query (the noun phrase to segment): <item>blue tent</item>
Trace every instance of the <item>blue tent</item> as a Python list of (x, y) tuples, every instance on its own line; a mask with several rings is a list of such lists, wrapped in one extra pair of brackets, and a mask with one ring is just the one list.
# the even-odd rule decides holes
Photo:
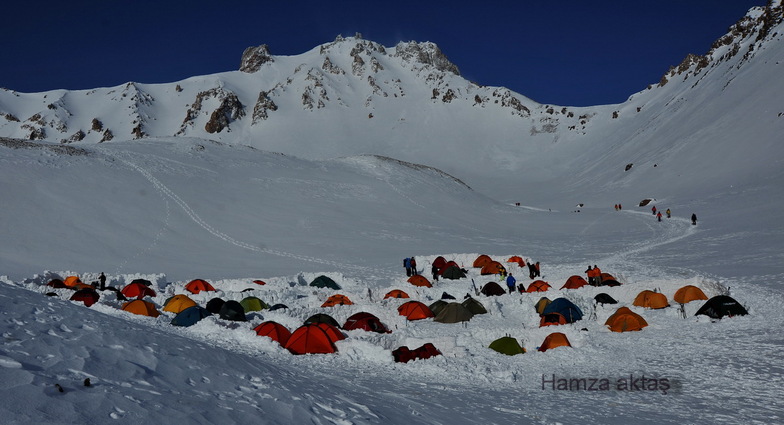
[(179, 313), (172, 319), (171, 324), (177, 326), (186, 326), (184, 327), (192, 326), (205, 317), (212, 315), (208, 310), (199, 306), (193, 306), (183, 310)]
[(582, 319), (583, 313), (580, 308), (566, 298), (558, 298), (554, 300), (543, 310), (542, 315), (553, 313), (559, 313), (565, 317), (569, 324)]

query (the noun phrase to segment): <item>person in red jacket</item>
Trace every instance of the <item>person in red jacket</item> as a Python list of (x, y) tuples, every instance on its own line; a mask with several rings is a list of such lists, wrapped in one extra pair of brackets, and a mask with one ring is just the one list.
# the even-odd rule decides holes
[(656, 216), (659, 222), (661, 222), (662, 216), (661, 212), (658, 212)]

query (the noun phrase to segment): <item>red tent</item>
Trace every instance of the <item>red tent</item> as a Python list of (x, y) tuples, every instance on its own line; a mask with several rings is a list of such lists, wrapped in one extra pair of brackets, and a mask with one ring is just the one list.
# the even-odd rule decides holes
[(583, 286), (587, 285), (587, 281), (582, 277), (578, 275), (574, 275), (569, 277), (565, 283), (560, 289), (577, 289)]
[(260, 336), (266, 336), (277, 342), (282, 346), (285, 346), (291, 336), (291, 332), (284, 326), (274, 321), (267, 321), (261, 323), (253, 329)]
[(185, 287), (185, 289), (194, 294), (197, 294), (202, 291), (215, 291), (215, 288), (210, 284), (204, 280), (200, 279), (195, 279), (188, 283)]
[(310, 325), (304, 325), (294, 331), (291, 335), (284, 347), (292, 353), (297, 355), (306, 354), (324, 354), (337, 352), (337, 348), (324, 330), (315, 323)]
[(83, 302), (88, 308), (98, 301), (99, 295), (95, 290), (91, 288), (92, 289), (82, 289), (77, 291), (71, 296), (70, 300)]
[(405, 303), (398, 307), (398, 311), (400, 315), (406, 316), (408, 320), (412, 321), (415, 320), (419, 320), (434, 317), (433, 313), (427, 305), (418, 301), (409, 301)]
[(140, 299), (146, 296), (156, 297), (155, 291), (149, 287), (141, 283), (137, 282), (125, 286), (121, 291), (122, 294), (128, 298), (135, 298)]
[(531, 293), (532, 292), (543, 292), (547, 291), (551, 287), (548, 283), (541, 280), (536, 280), (530, 284), (526, 291), (527, 292)]
[(379, 318), (372, 314), (367, 312), (359, 312), (349, 317), (343, 326), (343, 329), (348, 330), (361, 329), (372, 332), (385, 333), (390, 333), (391, 331), (381, 322)]

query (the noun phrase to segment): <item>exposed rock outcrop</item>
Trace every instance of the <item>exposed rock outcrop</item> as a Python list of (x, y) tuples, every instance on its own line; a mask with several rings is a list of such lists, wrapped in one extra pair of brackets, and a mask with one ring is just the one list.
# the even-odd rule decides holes
[(268, 46), (269, 45), (263, 44), (259, 46), (246, 48), (242, 55), (241, 62), (239, 70), (248, 73), (254, 73), (260, 70), (261, 66), (267, 63), (274, 62), (274, 58), (270, 54)]

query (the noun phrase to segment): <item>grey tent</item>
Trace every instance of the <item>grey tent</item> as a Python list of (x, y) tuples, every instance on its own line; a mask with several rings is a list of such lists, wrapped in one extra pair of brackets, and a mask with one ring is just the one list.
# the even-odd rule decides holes
[(443, 272), (442, 277), (449, 279), (455, 280), (456, 279), (465, 278), (466, 276), (465, 272), (457, 266), (450, 266)]
[(487, 311), (483, 304), (477, 300), (471, 297), (465, 299), (461, 304), (468, 309), (472, 314), (486, 314)]
[(433, 303), (429, 305), (429, 309), (433, 312), (434, 315), (437, 315), (447, 304), (448, 306), (448, 302), (443, 300), (438, 300)]
[(434, 319), (436, 322), (447, 323), (453, 323), (469, 321), (473, 317), (473, 313), (461, 303), (453, 302), (454, 303), (449, 303), (441, 309)]

